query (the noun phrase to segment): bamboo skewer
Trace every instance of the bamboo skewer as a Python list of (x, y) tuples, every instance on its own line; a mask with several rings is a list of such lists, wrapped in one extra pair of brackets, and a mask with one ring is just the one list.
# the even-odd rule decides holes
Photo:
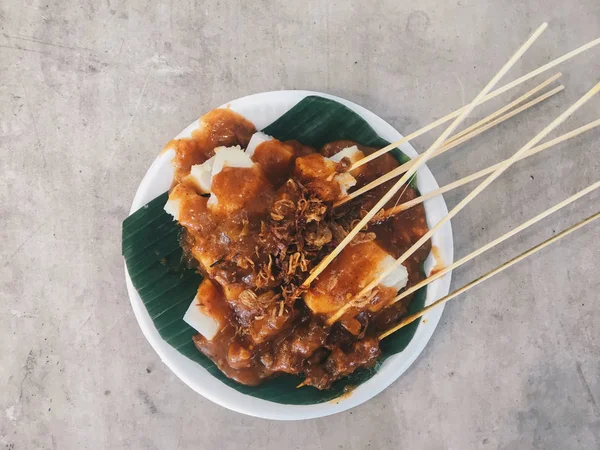
[[(402, 299), (434, 281), (442, 277), (447, 273), (451, 271), (497, 245), (547, 217), (597, 189), (600, 188), (600, 181), (598, 181), (538, 215), (498, 238), (457, 261), (405, 291), (393, 299), (392, 303), (396, 303)], [(563, 237), (599, 217), (600, 217), (600, 212), (593, 216), (568, 229), (510, 261), (499, 268), (470, 283), (466, 286), (450, 294), (428, 306), (419, 312), (405, 318), (397, 325), (378, 336), (380, 340), (388, 336), (399, 329), (411, 323), (435, 307), (455, 297), (488, 278), (521, 260), (553, 242)], [(296, 387), (298, 388), (303, 387), (306, 383), (306, 379)]]
[[(432, 158), (440, 155), (475, 137), (493, 127), (536, 105), (556, 94), (562, 91), (565, 87), (561, 85), (521, 106), (490, 122), (470, 132), (455, 139), (451, 138), (445, 142), (444, 146), (439, 149), (432, 157)], [(404, 173), (415, 164), (417, 164), (421, 156), (419, 156), (394, 169), (359, 189), (350, 193), (342, 199), (335, 203), (334, 207), (340, 206), (356, 198), (374, 188)], [(487, 117), (481, 121), (487, 121)]]
[(430, 230), (389, 268), (379, 275), (377, 279), (372, 282), (363, 289), (359, 295), (363, 295), (374, 287), (392, 270), (407, 259), (411, 255), (437, 231), (442, 225), (453, 217), (481, 192), (524, 154), (530, 150), (545, 137), (600, 91), (600, 82), (589, 91), (558, 117), (547, 126), (531, 140), (511, 157), (501, 163), (499, 167), (468, 195), (446, 216)]
[(454, 208), (392, 264), (387, 269), (382, 271), (374, 280), (362, 289), (357, 296), (337, 311), (327, 322), (331, 324), (337, 320), (350, 308), (354, 305), (356, 299), (360, 298), (379, 284), (390, 272), (401, 264), (429, 239), (437, 231), (448, 221), (457, 214), (471, 201), (523, 155), (531, 149), (552, 131), (561, 124), (572, 114), (600, 91), (600, 82), (595, 86), (554, 120), (524, 146), (520, 149), (510, 158), (502, 162), (499, 167), (472, 191)]
[[(376, 217), (373, 221), (382, 221), (396, 214), (411, 208), (418, 204), (445, 193), (478, 179), (496, 170), (502, 163), (502, 162), (496, 164), (465, 177), (440, 188), (434, 190), (411, 200), (387, 210), (381, 215)], [(560, 136), (545, 143), (535, 147), (518, 159), (519, 161), (534, 155), (548, 149), (588, 131), (600, 126), (600, 119), (594, 121)]]
[(537, 97), (523, 105), (488, 123), (465, 135), (450, 140), (448, 147), (439, 153), (439, 155), (463, 143), (497, 125), (538, 104), (564, 90), (564, 85), (560, 85), (555, 88)]
[(446, 143), (452, 142), (466, 135), (498, 117), (510, 110), (517, 107), (522, 103), (562, 76), (560, 71), (540, 84), (513, 101), (472, 125), (451, 137)]
[(534, 247), (521, 254), (471, 282), (447, 295), (428, 306), (427, 306), (417, 313), (404, 318), (397, 325), (386, 331), (379, 336), (380, 341), (396, 331), (411, 323), (432, 309), (456, 297), (515, 264), (577, 230), (582, 227), (600, 218), (600, 212), (599, 212), (572, 226), (560, 233), (546, 240)]
[[(513, 81), (487, 95), (482, 102), (489, 100), (538, 75), (556, 66), (561, 63), (570, 59), (592, 48), (600, 43), (600, 37), (580, 47), (569, 52), (564, 55)], [(403, 138), (356, 162), (349, 168), (352, 170), (363, 165), (401, 145), (414, 139), (460, 115), (468, 105), (465, 106), (408, 135)]]
[(599, 188), (600, 188), (600, 181), (598, 181), (568, 198), (541, 213), (510, 231), (501, 236), (446, 267), (399, 294), (392, 300), (390, 304), (396, 303), (411, 294), (423, 287), (442, 277), (446, 274), (485, 252), (529, 227), (577, 200)]
[(543, 23), (518, 50), (458, 117), (454, 121), (438, 138), (427, 151), (423, 153), (417, 164), (413, 165), (377, 203), (365, 216), (336, 247), (333, 251), (324, 258), (313, 270), (303, 283), (302, 287), (307, 288), (334, 259), (351, 241), (358, 233), (392, 197), (407, 181), (416, 171), (420, 165), (424, 164), (449, 136), (472, 111), (500, 80), (544, 31), (547, 27), (547, 23)]

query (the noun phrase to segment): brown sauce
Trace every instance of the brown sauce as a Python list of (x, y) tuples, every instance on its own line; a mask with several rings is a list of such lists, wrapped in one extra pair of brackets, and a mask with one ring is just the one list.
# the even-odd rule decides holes
[(212, 182), (212, 192), (216, 195), (218, 202), (211, 212), (217, 215), (227, 215), (236, 214), (243, 210), (249, 215), (265, 214), (272, 202), (274, 192), (271, 186), (266, 179), (259, 167), (243, 168), (226, 167), (215, 176)]
[(431, 249), (431, 253), (434, 258), (435, 262), (435, 264), (433, 268), (432, 268), (429, 276), (432, 276), (443, 270), (445, 266), (443, 259), (442, 260), (440, 249), (436, 246), (432, 246)]
[(274, 140), (261, 143), (256, 149), (252, 158), (261, 168), (270, 182), (275, 187), (279, 187), (287, 181), (288, 175), (293, 168), (296, 155), (296, 151), (294, 146), (277, 140)]
[(190, 168), (194, 165), (202, 163), (214, 155), (214, 148), (221, 146), (230, 146), (239, 145), (246, 148), (252, 135), (256, 130), (253, 124), (238, 114), (229, 109), (215, 109), (200, 118), (200, 127), (193, 131), (191, 138), (172, 140), (165, 148), (173, 148), (176, 154), (174, 162), (175, 169), (175, 180), (179, 181), (190, 172)]
[[(379, 262), (387, 253), (372, 240), (354, 245), (350, 245), (333, 261), (305, 295), (304, 300), (312, 311), (322, 314), (330, 314), (335, 312), (347, 303), (349, 299), (353, 299), (367, 285), (377, 276), (376, 270)], [(372, 303), (377, 304), (386, 300), (391, 300), (395, 295), (396, 291), (391, 288), (379, 288)]]
[[(387, 254), (397, 258), (427, 232), (424, 206), (419, 205), (383, 222), (369, 225), (322, 274), (304, 296), (298, 288), (311, 271), (393, 184), (393, 180), (334, 210), (332, 205), (342, 193), (335, 176), (344, 170), (343, 164), (330, 161), (327, 157), (355, 144), (366, 155), (376, 150), (348, 141), (338, 141), (327, 144), (319, 151), (295, 141), (269, 141), (258, 146), (252, 159), (256, 164), (250, 168), (226, 167), (212, 179), (211, 198), (201, 195), (184, 180), (193, 165), (202, 163), (212, 156), (216, 146), (247, 145), (255, 128), (246, 119), (227, 109), (217, 109), (201, 118), (202, 127), (190, 137), (169, 144), (175, 151), (176, 180), (180, 182), (171, 192), (170, 199), (181, 200), (180, 224), (186, 229), (181, 242), (188, 261), (211, 281), (199, 287), (202, 298), (213, 297), (203, 303), (203, 310), (226, 323), (211, 342), (199, 334), (194, 337), (194, 344), (229, 377), (243, 384), (255, 385), (280, 373), (303, 374), (309, 384), (322, 389), (359, 368), (373, 366), (380, 354), (377, 334), (399, 320), (411, 299), (389, 306), (389, 302), (396, 294), (395, 289), (380, 286), (374, 290), (367, 306), (348, 315), (332, 327), (325, 326), (325, 319), (352, 298), (373, 279), (379, 260)], [(391, 155), (384, 155), (352, 172), (359, 188), (399, 165)], [(409, 287), (422, 280), (421, 266), (431, 249), (428, 242), (406, 261)], [(391, 199), (387, 207), (416, 197), (416, 191), (409, 186)]]

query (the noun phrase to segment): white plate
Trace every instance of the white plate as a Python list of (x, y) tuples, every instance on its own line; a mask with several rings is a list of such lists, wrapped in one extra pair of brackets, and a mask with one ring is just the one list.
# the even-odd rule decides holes
[[(285, 405), (245, 395), (226, 385), (211, 375), (202, 367), (179, 353), (161, 338), (143, 304), (125, 268), (126, 281), (129, 295), (134, 313), (145, 336), (165, 364), (183, 381), (194, 390), (206, 398), (222, 406), (247, 415), (278, 420), (295, 420), (322, 417), (346, 410), (367, 401), (385, 389), (406, 371), (422, 351), (432, 335), (441, 317), (442, 307), (425, 314), (408, 346), (401, 352), (387, 359), (373, 377), (339, 400), (312, 405)], [(340, 102), (363, 117), (381, 137), (389, 141), (395, 141), (403, 137), (381, 118), (359, 105), (332, 95), (307, 91), (274, 91), (247, 96), (230, 102), (225, 105), (254, 123), (259, 130), (270, 124), (307, 96), (317, 95)], [(167, 150), (158, 156), (145, 175), (135, 195), (130, 214), (170, 188), (173, 172), (170, 162), (173, 153)], [(432, 244), (438, 247), (443, 261), (446, 265), (453, 262), (453, 241), (450, 223), (446, 223), (432, 239)], [(429, 226), (433, 226), (448, 213), (444, 199), (440, 196), (424, 202)], [(429, 304), (449, 292), (450, 273), (429, 285), (425, 304)], [(418, 171), (418, 187), (423, 194), (439, 187), (428, 168), (424, 167)], [(400, 147), (405, 154), (413, 158), (418, 154), (408, 142)], [(176, 137), (188, 137), (198, 126), (197, 120)], [(425, 263), (427, 272), (432, 268), (431, 258)]]

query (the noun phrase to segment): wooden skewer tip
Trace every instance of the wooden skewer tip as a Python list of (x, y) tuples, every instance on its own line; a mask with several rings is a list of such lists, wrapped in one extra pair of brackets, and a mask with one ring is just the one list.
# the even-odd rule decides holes
[(429, 239), (442, 226), (459, 212), (479, 194), (524, 154), (532, 148), (582, 106), (600, 91), (600, 81), (591, 89), (566, 110), (555, 119), (524, 146), (509, 158), (501, 163), (501, 165), (493, 172), (443, 218), (414, 244), (392, 264), (365, 287), (361, 291), (357, 296), (341, 308), (328, 320), (328, 324), (331, 324), (343, 316), (344, 313), (353, 306), (357, 298), (361, 298), (381, 282), (390, 272), (401, 264)]
[[(438, 156), (477, 136), (491, 128), (496, 126), (562, 91), (565, 87), (561, 85), (539, 96), (527, 103), (497, 118), (498, 112), (503, 112), (510, 109), (509, 104), (478, 122), (473, 126), (466, 129), (462, 132), (445, 141), (443, 146), (434, 153), (430, 159)], [(352, 192), (334, 204), (334, 208), (338, 207), (381, 185), (382, 184), (406, 172), (413, 165), (418, 162), (420, 156), (398, 167), (376, 179), (364, 186)], [(471, 128), (476, 127), (468, 133), (463, 134), (464, 132), (473, 129)]]
[(456, 290), (426, 307), (419, 312), (405, 318), (397, 325), (379, 335), (379, 340), (381, 340), (421, 317), (427, 312), (442, 304), (447, 302), (481, 283), (524, 259), (568, 235), (582, 227), (600, 218), (600, 212), (598, 212), (582, 221), (572, 226), (560, 233), (548, 239), (505, 263), (493, 270), (474, 280), (466, 285)]

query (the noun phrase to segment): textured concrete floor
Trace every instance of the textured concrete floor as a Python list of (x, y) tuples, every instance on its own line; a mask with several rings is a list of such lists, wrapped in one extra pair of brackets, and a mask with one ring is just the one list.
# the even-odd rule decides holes
[[(511, 0), (303, 2), (193, 2), (124, 0), (31, 2), (4, 0), (0, 5), (0, 219), (0, 302), (0, 449), (220, 448), (307, 449), (351, 448), (498, 449), (600, 449), (600, 225), (594, 224), (477, 288), (449, 306), (429, 346), (408, 372), (376, 399), (341, 415), (298, 423), (275, 423), (234, 414), (197, 396), (162, 364), (137, 327), (126, 293), (120, 249), (120, 229), (139, 181), (163, 144), (199, 115), (232, 98), (260, 91), (297, 88), (323, 91), (342, 96), (370, 108), (406, 134), (470, 100), (523, 40), (544, 19), (551, 28), (509, 75), (510, 80), (600, 35), (599, 1)], [(600, 178), (599, 130), (513, 167), (453, 221), (457, 255), (462, 255)], [(442, 184), (507, 157), (600, 78), (599, 48), (562, 66), (566, 92), (430, 164)], [(452, 283), (456, 287), (597, 210), (600, 196), (595, 193), (457, 272)], [(566, 131), (598, 117), (600, 98), (593, 100), (560, 129)], [(445, 197), (454, 206), (469, 189), (460, 189)], [(430, 134), (414, 142), (421, 152), (436, 135)], [(470, 122), (494, 109), (489, 105), (476, 111)], [(496, 105), (518, 96), (516, 91), (503, 97)]]

